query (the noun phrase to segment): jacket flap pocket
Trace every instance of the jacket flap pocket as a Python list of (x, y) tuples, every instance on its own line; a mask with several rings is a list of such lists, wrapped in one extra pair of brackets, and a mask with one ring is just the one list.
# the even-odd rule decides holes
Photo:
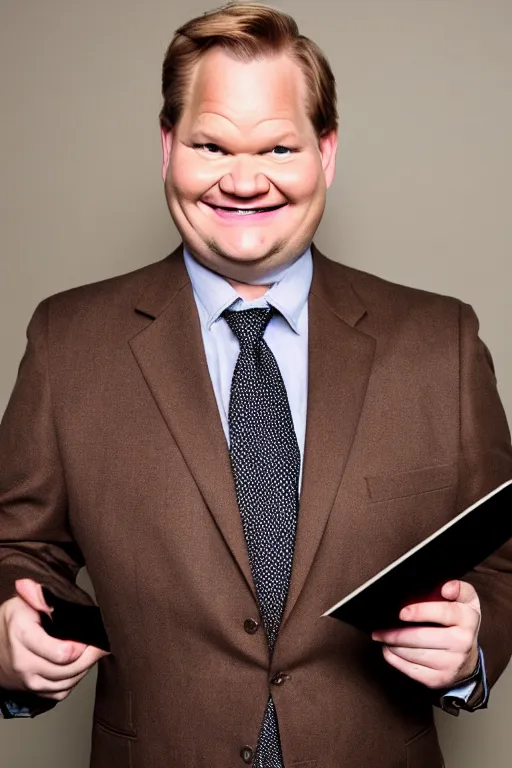
[(366, 481), (369, 495), (372, 502), (376, 502), (439, 490), (453, 486), (456, 481), (456, 466), (452, 464), (445, 464), (411, 470), (406, 472), (394, 474), (366, 476)]

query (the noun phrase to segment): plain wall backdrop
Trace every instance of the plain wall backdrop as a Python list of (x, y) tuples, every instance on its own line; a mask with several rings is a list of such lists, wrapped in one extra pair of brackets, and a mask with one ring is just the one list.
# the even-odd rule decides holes
[[(338, 81), (341, 125), (338, 173), (316, 242), (330, 257), (395, 281), (459, 297), (473, 305), (481, 321), (481, 334), (493, 353), (502, 397), (510, 418), (512, 414), (512, 366), (509, 339), (512, 310), (510, 304), (512, 221), (512, 104), (512, 3), (508, 0), (274, 0), (274, 5), (295, 15), (303, 33), (315, 39), (328, 55)], [(158, 126), (160, 66), (173, 32), (183, 22), (215, 5), (201, 0), (0, 0), (0, 351), (0, 414), (9, 398), (24, 345), (26, 324), (37, 303), (46, 296), (66, 288), (124, 272), (164, 257), (178, 241), (165, 205), (161, 181)], [(35, 721), (0, 722), (0, 768), (87, 768), (95, 672), (91, 673), (67, 701)], [(510, 768), (512, 679), (508, 671), (495, 688), (487, 711), (454, 719), (439, 712), (438, 721), (447, 768)]]

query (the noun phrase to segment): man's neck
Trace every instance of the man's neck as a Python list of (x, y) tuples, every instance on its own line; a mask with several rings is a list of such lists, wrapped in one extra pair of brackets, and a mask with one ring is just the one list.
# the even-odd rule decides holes
[(252, 285), (244, 283), (240, 283), (226, 278), (229, 283), (240, 296), (246, 301), (250, 301), (263, 297), (271, 285)]

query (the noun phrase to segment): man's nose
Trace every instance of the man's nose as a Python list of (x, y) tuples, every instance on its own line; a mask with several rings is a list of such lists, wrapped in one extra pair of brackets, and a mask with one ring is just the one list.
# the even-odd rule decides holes
[(223, 176), (219, 185), (221, 190), (226, 194), (242, 197), (252, 197), (264, 195), (269, 191), (270, 183), (267, 177), (259, 171), (258, 162), (257, 158), (244, 156), (236, 158), (231, 168), (230, 172)]

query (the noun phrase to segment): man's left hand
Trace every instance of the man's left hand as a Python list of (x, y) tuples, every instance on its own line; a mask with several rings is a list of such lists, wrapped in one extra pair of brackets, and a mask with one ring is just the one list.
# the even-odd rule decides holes
[(411, 678), (432, 689), (452, 688), (472, 674), (478, 664), (478, 633), (481, 615), (479, 598), (471, 584), (461, 581), (449, 581), (442, 586), (439, 599), (411, 604), (404, 607), (398, 616), (401, 620), (420, 624), (431, 623), (442, 625), (438, 627), (419, 626), (376, 631), (372, 635), (373, 639), (383, 643), (383, 655), (388, 663)]

